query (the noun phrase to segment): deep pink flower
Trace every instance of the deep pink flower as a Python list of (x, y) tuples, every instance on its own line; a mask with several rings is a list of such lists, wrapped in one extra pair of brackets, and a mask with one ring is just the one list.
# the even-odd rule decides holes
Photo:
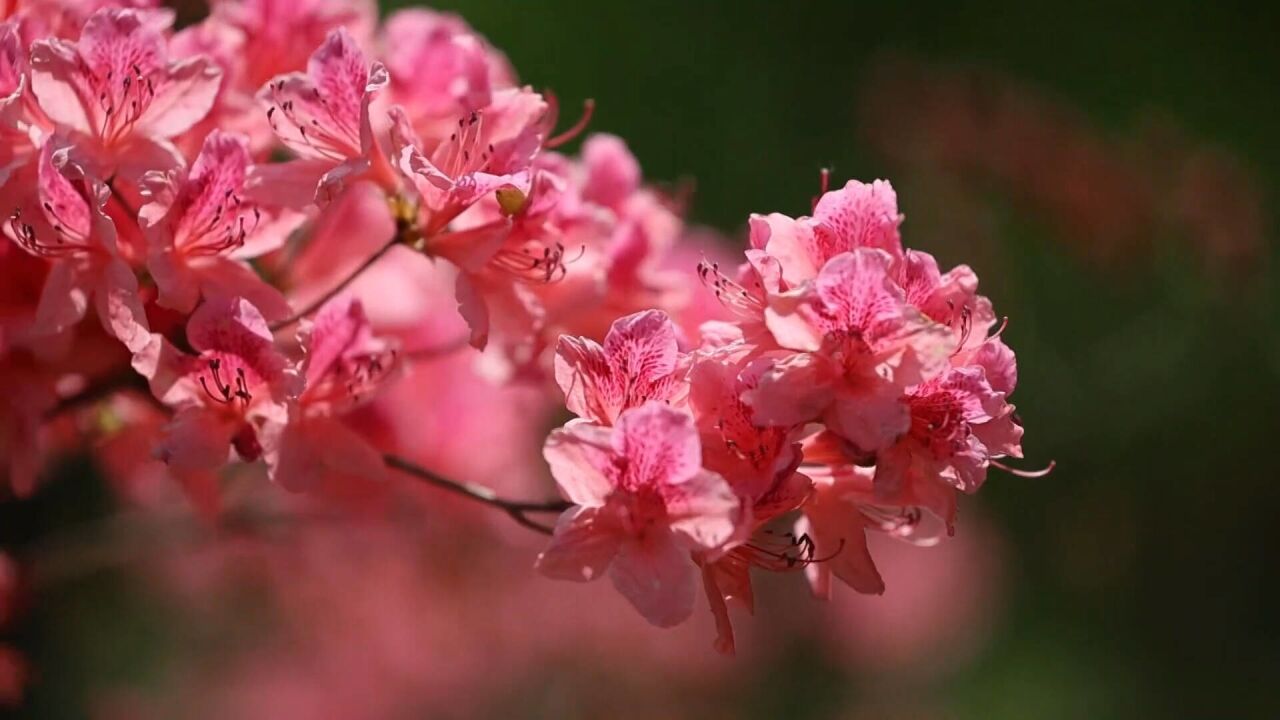
[(250, 463), (275, 449), (264, 443), (263, 428), (288, 422), (288, 400), (299, 393), (300, 380), (276, 346), (262, 314), (245, 299), (217, 297), (205, 301), (191, 316), (186, 325), (186, 339), (198, 355), (185, 355), (159, 336), (152, 336), (152, 342), (135, 358), (134, 365), (148, 379), (157, 398), (175, 410), (154, 453), (187, 488), (206, 512), (216, 509), (214, 472), (235, 456)]
[(683, 362), (678, 348), (675, 329), (669, 317), (664, 312), (651, 310), (620, 318), (614, 322), (602, 345), (583, 337), (562, 336), (556, 349), (555, 370), (556, 380), (565, 396), (568, 409), (583, 418), (604, 425), (614, 424), (622, 412), (650, 401), (670, 402), (681, 390)]
[(208, 113), (219, 88), (221, 72), (208, 58), (200, 57), (177, 61), (169, 59), (167, 42), (157, 16), (144, 11), (110, 9), (97, 12), (86, 21), (78, 42), (50, 38), (33, 43), (31, 55), (31, 86), (43, 112), (77, 143), (77, 150), (92, 159), (93, 171), (103, 177), (120, 175), (132, 183), (146, 170), (168, 169), (182, 160), (168, 140), (191, 127)]
[(139, 217), (148, 241), (148, 268), (159, 289), (158, 303), (183, 313), (192, 312), (201, 296), (238, 296), (246, 298), (268, 318), (284, 318), (290, 309), (282, 294), (262, 280), (244, 261), (279, 248), (302, 217), (287, 213), (282, 217), (261, 208), (245, 195), (245, 185), (251, 162), (245, 138), (216, 131), (207, 135), (201, 152), (188, 172), (183, 167), (167, 173), (149, 173), (143, 180), (143, 196), (148, 202), (140, 208)]
[(550, 546), (538, 558), (537, 569), (550, 577), (581, 582), (596, 579), (607, 571), (616, 588), (652, 623), (666, 628), (688, 619), (694, 602), (695, 582), (691, 551), (715, 553), (736, 534), (746, 517), (740, 501), (722, 477), (702, 468), (699, 439), (691, 417), (655, 401), (622, 413), (613, 429), (577, 420), (550, 434), (544, 452), (563, 495), (576, 505), (561, 516)]
[(327, 204), (351, 181), (366, 174), (388, 189), (396, 188), (397, 180), (373, 134), (369, 111), (370, 98), (388, 82), (386, 69), (381, 63), (369, 61), (355, 40), (344, 27), (330, 33), (310, 57), (306, 73), (294, 72), (275, 77), (260, 89), (259, 98), (267, 107), (267, 118), (278, 139), (298, 156), (297, 160), (262, 167), (258, 185), (264, 194), (279, 199), (283, 205), (296, 204), (299, 197), (314, 197), (318, 203)]
[(14, 210), (4, 230), (26, 252), (52, 261), (31, 332), (38, 335), (57, 336), (78, 323), (84, 316), (92, 300), (103, 327), (135, 353), (149, 341), (149, 325), (138, 294), (138, 282), (131, 267), (118, 255), (116, 228), (103, 211), (109, 191), (70, 159), (70, 147), (57, 148), (52, 140), (45, 143), (38, 161), (35, 192), (26, 194), (21, 206)]

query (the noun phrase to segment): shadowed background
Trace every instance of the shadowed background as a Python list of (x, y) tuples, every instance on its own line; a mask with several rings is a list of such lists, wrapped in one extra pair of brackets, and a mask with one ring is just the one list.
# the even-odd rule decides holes
[[(535, 5), (493, 1), (444, 3), (507, 53), (525, 83), (555, 91), (569, 117), (587, 96), (598, 103), (591, 129), (625, 137), (649, 178), (692, 189), (690, 218), (741, 240), (748, 212), (806, 213), (822, 167), (832, 168), (833, 180), (889, 178), (899, 192), (905, 244), (933, 252), (944, 267), (969, 262), (1009, 326), (1003, 337), (1019, 354), (1018, 408), (1026, 424), (1029, 465), (1059, 462), (1047, 479), (993, 475), (976, 501), (961, 504), (960, 535), (981, 536), (964, 560), (944, 553), (928, 577), (944, 577), (948, 569), (981, 578), (990, 587), (969, 598), (962, 580), (916, 590), (914, 597), (936, 616), (905, 651), (897, 640), (859, 645), (884, 620), (857, 605), (830, 618), (861, 650), (832, 654), (805, 636), (742, 663), (740, 672), (687, 696), (704, 717), (934, 717), (991, 718), (1274, 717), (1280, 714), (1280, 629), (1273, 549), (1280, 546), (1275, 436), (1280, 426), (1280, 315), (1277, 306), (1274, 212), (1280, 160), (1280, 105), (1275, 86), (1277, 10), (1222, 4), (1168, 3), (1087, 9), (1040, 5), (947, 4), (546, 2)], [(78, 718), (103, 688), (162, 684), (167, 655), (184, 635), (124, 575), (101, 574), (45, 596), (13, 633), (36, 667), (52, 668), (31, 689), (31, 714)], [(481, 716), (590, 717), (572, 698), (589, 697), (597, 713), (610, 707), (610, 677), (550, 660), (473, 711)], [(0, 508), (3, 532), (12, 538), (72, 525), (109, 502), (86, 497), (85, 469), (72, 467), (28, 506)], [(819, 610), (797, 591), (775, 598), (747, 628)], [(860, 602), (894, 605), (897, 574), (884, 598)], [(894, 627), (912, 628), (910, 607)], [(648, 715), (643, 696), (628, 712)]]

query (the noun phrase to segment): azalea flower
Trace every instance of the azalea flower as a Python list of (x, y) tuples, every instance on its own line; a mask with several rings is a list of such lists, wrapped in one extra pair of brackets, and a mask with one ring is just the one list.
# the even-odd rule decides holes
[(71, 149), (51, 141), (44, 144), (38, 161), (36, 186), (9, 218), (5, 233), (24, 250), (51, 263), (36, 312), (33, 333), (52, 337), (66, 332), (85, 316), (91, 300), (106, 331), (121, 340), (132, 353), (142, 349), (149, 340), (149, 324), (138, 293), (138, 282), (133, 270), (118, 252), (116, 227), (103, 211), (110, 191), (70, 158)]
[(622, 413), (612, 429), (577, 420), (550, 435), (544, 453), (563, 495), (576, 506), (562, 514), (550, 546), (538, 557), (537, 570), (553, 578), (587, 582), (608, 573), (615, 587), (650, 622), (662, 628), (678, 624), (691, 615), (695, 594), (695, 568), (689, 552), (714, 553), (733, 537), (748, 515), (724, 478), (702, 468), (699, 439), (691, 417), (654, 401)]
[(568, 409), (583, 418), (602, 425), (614, 424), (622, 412), (650, 401), (671, 401), (680, 390), (682, 360), (679, 352), (674, 325), (665, 313), (651, 310), (621, 318), (614, 322), (602, 346), (587, 338), (562, 336), (556, 351), (555, 369), (556, 380), (565, 396)]
[(88, 18), (76, 42), (59, 39), (39, 40), (32, 45), (30, 61), (31, 87), (42, 111), (63, 132), (74, 138), (76, 151), (84, 156), (94, 172), (104, 178), (119, 174), (126, 182), (136, 182), (147, 170), (172, 168), (183, 160), (169, 141), (201, 120), (212, 106), (219, 87), (221, 71), (206, 57), (170, 61), (164, 32), (167, 18), (144, 11), (128, 9), (103, 9)]
[(282, 247), (290, 231), (303, 220), (298, 214), (282, 213), (283, 217), (262, 209), (244, 194), (251, 163), (246, 138), (215, 131), (206, 136), (201, 152), (188, 172), (184, 167), (165, 173), (149, 173), (143, 180), (145, 203), (138, 214), (149, 244), (147, 266), (159, 289), (158, 303), (182, 313), (191, 313), (201, 296), (238, 296), (246, 298), (268, 318), (278, 319), (289, 314), (289, 305), (280, 292), (262, 280), (244, 261)]
[(300, 333), (305, 356), (301, 371), (306, 388), (290, 405), (287, 423), (269, 428), (276, 451), (268, 456), (272, 478), (291, 491), (307, 490), (343, 482), (372, 483), (386, 475), (382, 457), (368, 442), (341, 420), (341, 416), (371, 399), (396, 368), (397, 352), (393, 344), (375, 337), (360, 301), (347, 297), (341, 297), (327, 303)]

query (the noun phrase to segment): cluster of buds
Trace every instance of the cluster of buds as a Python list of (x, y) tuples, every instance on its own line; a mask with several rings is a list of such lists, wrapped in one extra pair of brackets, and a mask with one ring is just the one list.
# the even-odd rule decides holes
[[(1017, 378), (1014, 359), (972, 271), (962, 266), (942, 274), (931, 255), (902, 248), (895, 192), (882, 180), (822, 193), (809, 217), (752, 216), (746, 261), (739, 267), (695, 258), (676, 200), (647, 185), (625, 143), (609, 134), (586, 136), (576, 157), (555, 151), (582, 133), (591, 112), (559, 134), (557, 99), (520, 84), (505, 57), (457, 17), (423, 10), (398, 11), (378, 26), (373, 7), (346, 0), (218, 0), (206, 19), (175, 32), (174, 12), (142, 2), (97, 1), (4, 6), (0, 21), (0, 210), (7, 239), (0, 249), (0, 456), (13, 494), (28, 495), (37, 487), (52, 424), (127, 389), (137, 401), (112, 417), (137, 429), (168, 476), (212, 522), (223, 509), (222, 478), (232, 467), (257, 466), (287, 491), (325, 494), (404, 471), (505, 511), (526, 526), (553, 534), (536, 567), (551, 577), (588, 581), (605, 574), (651, 623), (670, 627), (691, 615), (699, 577), (719, 626), (718, 649), (733, 652), (727, 602), (752, 604), (750, 569), (804, 570), (818, 594), (828, 594), (831, 574), (863, 593), (884, 589), (864, 541), (868, 531), (926, 544), (951, 531), (957, 492), (974, 492), (1003, 457), (1020, 457), (1021, 426), (1008, 399)], [(470, 348), (488, 381), (561, 391), (575, 419), (549, 434), (544, 453), (564, 500), (523, 504), (425, 470), (379, 448), (363, 407), (410, 372), (418, 359)], [(371, 313), (359, 279), (376, 265), (431, 266), (433, 283), (448, 282), (468, 331), (447, 349), (410, 350), (413, 329)], [(554, 530), (529, 516), (562, 511)], [(694, 319), (698, 295), (721, 301)], [(413, 306), (412, 290), (390, 300)]]

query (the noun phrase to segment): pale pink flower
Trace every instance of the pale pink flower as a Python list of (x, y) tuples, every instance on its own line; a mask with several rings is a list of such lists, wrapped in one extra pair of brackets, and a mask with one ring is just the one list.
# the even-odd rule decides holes
[(550, 577), (583, 582), (608, 573), (616, 588), (653, 624), (664, 627), (680, 624), (691, 615), (696, 588), (691, 551), (714, 553), (735, 536), (746, 517), (740, 501), (722, 477), (702, 468), (700, 442), (691, 417), (655, 401), (624, 412), (612, 429), (577, 420), (551, 434), (544, 451), (561, 491), (576, 506), (562, 514), (550, 546), (538, 557), (537, 569)]
[(370, 399), (394, 370), (397, 354), (395, 346), (375, 337), (360, 301), (341, 297), (326, 304), (300, 334), (306, 356), (301, 370), (306, 384), (303, 392), (290, 406), (288, 423), (272, 428), (274, 452), (267, 456), (272, 478), (290, 490), (322, 489), (337, 483), (371, 483), (384, 477), (385, 469), (380, 453), (338, 417)]
[(206, 137), (202, 150), (189, 171), (182, 167), (166, 173), (153, 172), (143, 177), (143, 195), (147, 202), (139, 209), (139, 218), (148, 241), (148, 268), (159, 289), (158, 304), (189, 314), (202, 296), (239, 296), (247, 299), (271, 320), (289, 315), (289, 305), (281, 293), (263, 281), (244, 261), (279, 248), (302, 218), (294, 214), (265, 212), (244, 194), (251, 162), (245, 138), (215, 130)]
[(84, 317), (92, 300), (103, 327), (135, 353), (149, 341), (149, 325), (138, 294), (138, 282), (131, 267), (119, 256), (115, 226), (103, 212), (109, 191), (69, 158), (70, 148), (56, 148), (53, 141), (45, 143), (38, 161), (36, 188), (13, 213), (4, 229), (14, 242), (32, 255), (46, 258), (52, 262), (36, 312), (32, 333), (52, 337), (67, 331)]
[(202, 57), (170, 61), (163, 29), (154, 15), (142, 11), (109, 9), (97, 12), (87, 20), (77, 42), (51, 38), (33, 43), (31, 57), (31, 86), (42, 110), (61, 130), (75, 139), (77, 151), (90, 158), (95, 172), (105, 178), (116, 174), (133, 183), (147, 170), (168, 169), (182, 160), (169, 141), (201, 120), (211, 107), (219, 87), (221, 72), (209, 59)]
[(675, 329), (669, 317), (661, 311), (651, 310), (623, 317), (614, 322), (602, 346), (589, 338), (562, 336), (556, 349), (555, 378), (565, 396), (568, 409), (583, 418), (604, 425), (614, 424), (623, 412), (651, 401), (670, 402), (680, 393), (683, 372), (687, 366), (679, 352)]
[(274, 77), (260, 91), (259, 98), (267, 107), (267, 118), (278, 139), (299, 157), (295, 161), (262, 166), (257, 184), (262, 192), (288, 205), (313, 196), (318, 203), (327, 204), (351, 181), (367, 174), (376, 182), (393, 191), (399, 183), (373, 133), (369, 111), (372, 96), (387, 84), (387, 71), (381, 63), (369, 61), (351, 34), (343, 27), (331, 32), (311, 56), (305, 73), (295, 72)]

